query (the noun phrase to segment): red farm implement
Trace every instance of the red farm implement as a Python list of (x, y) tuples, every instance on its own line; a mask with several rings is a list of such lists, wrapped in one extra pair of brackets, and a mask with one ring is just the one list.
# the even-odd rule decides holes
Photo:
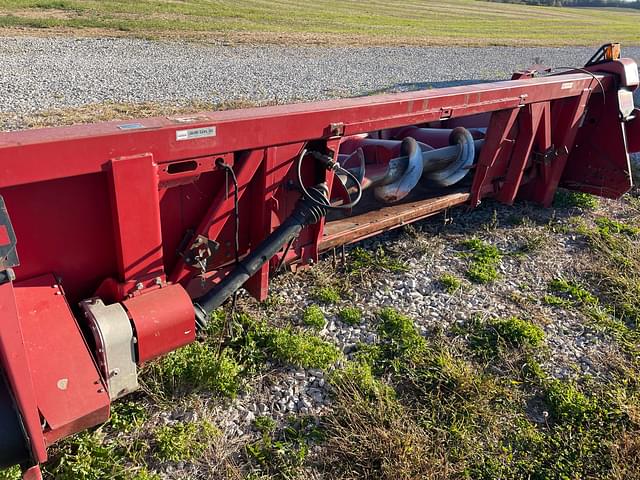
[(534, 71), (518, 72), (511, 81), (322, 102), (68, 127), (0, 133), (0, 467), (21, 464), (26, 478), (40, 478), (39, 463), (47, 461), (47, 447), (57, 440), (108, 420), (111, 401), (136, 389), (138, 366), (192, 341), (210, 313), (242, 286), (257, 299), (266, 298), (270, 273), (281, 264), (302, 265), (314, 263), (326, 251), (429, 216), (455, 205), (477, 206), (486, 197), (511, 205), (517, 198), (549, 205), (558, 186), (616, 199), (632, 187), (628, 153), (640, 150), (640, 120), (631, 95), (638, 85), (638, 67), (632, 60), (617, 58), (617, 45), (603, 46), (584, 68), (540, 76)]

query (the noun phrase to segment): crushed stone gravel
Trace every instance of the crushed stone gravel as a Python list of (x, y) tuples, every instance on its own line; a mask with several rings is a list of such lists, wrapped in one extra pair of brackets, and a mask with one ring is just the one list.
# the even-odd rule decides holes
[[(130, 39), (0, 37), (0, 112), (17, 115), (102, 102), (161, 102), (186, 103), (195, 99), (219, 103), (235, 100), (288, 102), (314, 100), (359, 95), (380, 91), (393, 91), (446, 86), (452, 83), (507, 79), (513, 71), (538, 63), (554, 66), (582, 66), (597, 47), (537, 48), (493, 47), (481, 48), (444, 47), (356, 48), (345, 47), (241, 46), (206, 45), (182, 42), (160, 42)], [(640, 60), (640, 47), (624, 48), (624, 55)]]

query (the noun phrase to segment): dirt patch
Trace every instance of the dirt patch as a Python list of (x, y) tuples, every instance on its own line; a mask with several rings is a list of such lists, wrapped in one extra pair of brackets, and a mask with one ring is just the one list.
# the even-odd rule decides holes
[(239, 45), (265, 45), (356, 47), (431, 46), (459, 46), (472, 47), (495, 46), (530, 47), (542, 45), (552, 47), (574, 45), (581, 45), (580, 41), (566, 41), (562, 39), (555, 41), (541, 41), (521, 39), (506, 41), (499, 41), (488, 39), (473, 39), (462, 37), (447, 37), (431, 36), (417, 37), (341, 34), (306, 32), (233, 32), (211, 31), (200, 32), (143, 30), (135, 32), (115, 29), (90, 27), (76, 28), (56, 26), (44, 28), (20, 27), (0, 27), (0, 36), (72, 37), (85, 38), (136, 38), (173, 41), (178, 40), (208, 44)]
[(70, 9), (56, 9), (53, 8), (49, 9), (20, 9), (11, 11), (11, 15), (22, 18), (33, 19), (66, 19), (77, 18), (82, 16), (81, 12)]
[(34, 128), (39, 128), (91, 123), (107, 121), (154, 117), (215, 110), (227, 110), (252, 107), (261, 105), (254, 102), (239, 100), (216, 104), (204, 101), (193, 101), (180, 105), (156, 102), (130, 103), (97, 103), (74, 108), (56, 109), (30, 114), (20, 115), (0, 113), (0, 131), (7, 131)]

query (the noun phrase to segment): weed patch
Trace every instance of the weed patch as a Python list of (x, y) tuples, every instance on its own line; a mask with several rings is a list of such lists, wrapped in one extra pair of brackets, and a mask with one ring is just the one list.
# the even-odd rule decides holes
[(531, 350), (539, 347), (543, 344), (544, 338), (544, 333), (541, 328), (528, 321), (515, 317), (511, 317), (504, 319), (493, 319), (485, 323), (477, 321), (473, 321), (469, 328), (469, 342), (472, 349), (483, 357), (487, 358), (504, 353), (509, 350), (514, 349), (526, 349)]
[(303, 314), (303, 323), (307, 326), (311, 327), (317, 330), (321, 330), (325, 326), (326, 322), (325, 316), (321, 308), (317, 305), (309, 305), (305, 310)]
[(549, 243), (549, 235), (545, 232), (530, 232), (526, 237), (517, 247), (515, 254), (518, 255), (525, 255), (532, 254), (541, 250)]
[(81, 433), (67, 439), (57, 445), (52, 453), (52, 459), (44, 468), (45, 475), (62, 480), (101, 480), (107, 478), (111, 478), (119, 480), (159, 480), (159, 476), (149, 472), (145, 466), (133, 466), (129, 464), (134, 460), (143, 459), (149, 447), (144, 443), (138, 442), (127, 444), (118, 440), (105, 440), (104, 429), (100, 428), (94, 431)]
[(460, 280), (455, 276), (449, 273), (445, 273), (439, 277), (438, 281), (441, 286), (447, 293), (452, 294), (459, 290), (462, 284)]
[(265, 416), (258, 416), (254, 421), (254, 426), (259, 432), (264, 433), (269, 433), (275, 430), (276, 426), (276, 422), (272, 418)]
[(246, 445), (246, 451), (249, 458), (254, 462), (256, 473), (266, 474), (271, 478), (287, 480), (298, 477), (301, 472), (311, 444), (321, 439), (322, 435), (314, 423), (306, 418), (292, 421), (279, 432), (274, 432), (275, 426), (270, 424), (267, 428), (261, 428), (262, 436), (258, 441)]
[(178, 423), (161, 427), (157, 429), (154, 435), (154, 439), (155, 443), (153, 453), (156, 458), (161, 461), (173, 461), (173, 462), (194, 460), (203, 454), (212, 440), (221, 433), (213, 425), (206, 421), (197, 421), (199, 422)]
[(170, 395), (187, 391), (209, 391), (218, 393), (223, 396), (234, 397), (238, 392), (240, 384), (240, 376), (242, 372), (242, 367), (234, 357), (233, 350), (226, 348), (220, 349), (218, 345), (197, 341), (169, 354), (151, 365), (145, 375), (147, 382), (159, 392), (163, 392)]
[(275, 359), (283, 363), (305, 368), (327, 368), (337, 361), (340, 357), (340, 352), (333, 344), (323, 340), (317, 336), (306, 333), (297, 333), (288, 328), (283, 329), (271, 328), (266, 328), (262, 333), (265, 350)]
[(622, 234), (627, 236), (634, 237), (640, 234), (640, 228), (605, 217), (600, 217), (595, 220), (598, 233), (605, 236)]
[(559, 208), (579, 208), (587, 210), (594, 210), (599, 206), (599, 202), (598, 198), (588, 193), (578, 192), (560, 189), (556, 193), (553, 203), (554, 207)]
[(407, 271), (408, 268), (404, 262), (398, 259), (389, 256), (381, 246), (373, 252), (356, 246), (351, 252), (349, 256), (348, 271), (353, 273), (380, 272), (398, 272)]
[(488, 244), (476, 238), (466, 240), (461, 244), (467, 251), (466, 255), (471, 258), (471, 263), (467, 271), (467, 277), (472, 281), (476, 283), (483, 284), (490, 283), (498, 278), (498, 273), (496, 269), (502, 257), (502, 255), (497, 247)]
[[(241, 367), (240, 373), (254, 372), (262, 368), (262, 364), (269, 358), (278, 362), (304, 368), (326, 368), (333, 364), (340, 357), (340, 353), (334, 345), (309, 332), (295, 331), (292, 327), (280, 328), (269, 325), (263, 321), (256, 321), (246, 314), (238, 314), (232, 320), (230, 336), (223, 342), (227, 350), (233, 352), (233, 356)], [(220, 333), (211, 332), (215, 336), (220, 336)]]
[(22, 476), (21, 471), (19, 466), (15, 466), (5, 469), (0, 469), (0, 480), (21, 480)]
[(334, 287), (327, 286), (316, 289), (313, 295), (315, 299), (323, 303), (328, 304), (336, 304), (341, 301), (341, 296), (338, 290)]
[(361, 321), (362, 317), (362, 313), (360, 309), (356, 307), (345, 307), (338, 312), (338, 316), (340, 320), (350, 325), (356, 325)]

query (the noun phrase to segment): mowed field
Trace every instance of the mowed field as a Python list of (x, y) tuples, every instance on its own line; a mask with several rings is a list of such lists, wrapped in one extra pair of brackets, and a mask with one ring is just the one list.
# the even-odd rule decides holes
[(594, 45), (609, 41), (619, 41), (629, 45), (640, 45), (640, 11), (629, 9), (606, 9), (541, 7), (468, 0), (429, 1), (407, 0), (317, 0), (313, 1), (283, 0), (212, 1), (208, 0), (177, 1), (163, 0), (118, 1), (114, 0), (0, 0), (0, 35), (31, 34), (69, 34), (91, 36), (117, 35), (150, 38), (182, 38), (196, 40), (254, 43), (258, 42), (298, 44), (367, 45)]

